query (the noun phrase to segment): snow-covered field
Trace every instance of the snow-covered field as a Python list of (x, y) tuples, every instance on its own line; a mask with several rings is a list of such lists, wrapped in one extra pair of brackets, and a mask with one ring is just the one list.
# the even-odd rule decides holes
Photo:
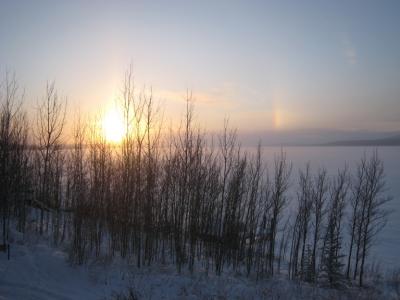
[[(303, 168), (310, 161), (312, 171), (316, 171), (321, 167), (325, 167), (330, 175), (335, 175), (339, 168), (349, 167), (350, 172), (355, 172), (356, 167), (363, 155), (371, 156), (374, 150), (378, 150), (378, 154), (384, 165), (384, 169), (386, 185), (386, 194), (393, 198), (385, 207), (389, 212), (388, 221), (386, 226), (378, 236), (370, 255), (370, 262), (374, 262), (380, 265), (383, 270), (400, 269), (400, 262), (399, 258), (400, 248), (400, 184), (400, 147), (327, 147), (319, 147), (288, 147), (284, 148), (288, 158), (293, 164), (291, 188), (295, 190), (298, 184), (297, 179), (298, 169)], [(264, 147), (263, 150), (264, 159), (271, 165), (275, 154), (280, 152), (281, 148), (277, 147)], [(296, 203), (296, 195), (293, 191), (292, 205)], [(347, 225), (343, 232), (344, 236), (348, 234)], [(347, 238), (345, 238), (343, 247), (347, 247)], [(255, 148), (246, 150), (255, 152)], [(349, 221), (346, 214), (345, 222)]]
[[(211, 273), (207, 276), (199, 267), (193, 276), (186, 271), (178, 275), (174, 266), (154, 265), (149, 268), (138, 269), (127, 262), (116, 259), (112, 261), (106, 257), (90, 262), (84, 266), (73, 266), (69, 264), (66, 246), (54, 247), (49, 240), (39, 237), (32, 231), (24, 235), (12, 229), (11, 236), (11, 258), (8, 262), (6, 253), (0, 252), (0, 300), (9, 299), (88, 299), (115, 299), (118, 294), (126, 293), (130, 287), (139, 299), (353, 299), (400, 299), (400, 273), (398, 273), (394, 283), (390, 268), (399, 269), (398, 255), (400, 248), (398, 237), (400, 225), (400, 188), (397, 183), (400, 175), (398, 156), (400, 148), (388, 148), (379, 149), (386, 168), (388, 191), (394, 198), (387, 208), (394, 212), (390, 216), (388, 224), (382, 233), (371, 255), (372, 260), (381, 263), (382, 276), (373, 273), (368, 279), (369, 288), (361, 290), (351, 288), (339, 291), (313, 287), (304, 283), (298, 283), (287, 280), (285, 276), (257, 281), (242, 274), (227, 272), (218, 277)], [(300, 148), (287, 148), (288, 158), (294, 160), (294, 171), (311, 159), (314, 168), (324, 165), (332, 174), (345, 163), (339, 157), (345, 157), (352, 168), (365, 149), (359, 148), (316, 148), (314, 152)], [(276, 149), (267, 148), (265, 154), (271, 162)]]
[(62, 249), (50, 247), (48, 241), (29, 238), (31, 239), (24, 239), (21, 234), (12, 233), (14, 241), (11, 246), (11, 258), (7, 261), (7, 257), (4, 253), (0, 253), (0, 299), (99, 299), (110, 294), (113, 289), (120, 289), (126, 286), (126, 282), (121, 279), (120, 273), (115, 270), (104, 271), (101, 274), (107, 281), (100, 282), (97, 278), (96, 270), (93, 270), (89, 267), (71, 267), (67, 260), (67, 254)]
[(206, 275), (201, 269), (191, 275), (185, 271), (182, 275), (177, 274), (173, 266), (155, 266), (138, 269), (127, 262), (116, 259), (112, 262), (106, 258), (93, 261), (85, 266), (71, 266), (68, 262), (66, 250), (61, 247), (50, 247), (50, 242), (33, 234), (28, 235), (24, 238), (22, 234), (12, 231), (11, 259), (7, 261), (7, 257), (4, 253), (0, 253), (0, 299), (23, 299), (83, 299), (87, 300), (96, 299), (115, 299), (117, 295), (126, 294), (130, 287), (138, 299), (399, 299), (400, 294), (396, 287), (386, 282), (378, 282), (376, 288), (362, 289), (330, 290), (313, 287), (303, 283), (298, 283), (282, 278), (256, 281), (241, 274), (226, 273), (219, 277), (212, 274)]

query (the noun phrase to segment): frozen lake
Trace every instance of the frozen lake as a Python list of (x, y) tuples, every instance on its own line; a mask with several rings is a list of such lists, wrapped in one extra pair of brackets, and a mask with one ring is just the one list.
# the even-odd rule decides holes
[[(307, 162), (310, 162), (312, 172), (317, 171), (319, 167), (325, 167), (330, 175), (336, 174), (338, 169), (343, 167), (347, 164), (351, 173), (354, 173), (357, 164), (365, 153), (369, 157), (376, 148), (380, 158), (384, 164), (387, 194), (392, 196), (393, 200), (387, 204), (387, 208), (390, 212), (388, 223), (380, 234), (371, 254), (370, 262), (374, 260), (382, 265), (383, 269), (400, 268), (400, 262), (399, 258), (400, 250), (400, 147), (330, 147), (284, 147), (288, 160), (293, 162), (293, 167), (291, 181), (291, 187), (294, 188), (298, 185), (298, 168), (304, 168)], [(263, 147), (263, 155), (271, 169), (275, 154), (281, 151), (281, 147)], [(347, 225), (344, 232), (347, 235)], [(293, 203), (297, 199), (292, 199)]]

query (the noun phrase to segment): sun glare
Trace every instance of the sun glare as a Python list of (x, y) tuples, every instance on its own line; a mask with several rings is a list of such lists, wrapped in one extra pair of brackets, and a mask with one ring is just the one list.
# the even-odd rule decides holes
[(105, 138), (108, 142), (116, 143), (120, 143), (121, 142), (123, 138), (125, 133), (122, 114), (120, 113), (115, 109), (111, 110), (109, 110), (105, 115), (103, 119), (102, 125), (103, 131)]

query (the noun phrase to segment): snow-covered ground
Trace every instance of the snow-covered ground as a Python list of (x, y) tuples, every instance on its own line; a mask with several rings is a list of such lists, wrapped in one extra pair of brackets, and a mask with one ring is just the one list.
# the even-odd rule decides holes
[(282, 278), (256, 281), (241, 274), (226, 273), (219, 277), (212, 274), (206, 275), (202, 270), (198, 270), (195, 275), (191, 275), (186, 271), (179, 275), (173, 266), (166, 266), (158, 265), (147, 268), (138, 269), (125, 261), (104, 258), (91, 262), (85, 266), (71, 266), (68, 262), (66, 250), (61, 247), (56, 248), (51, 246), (49, 241), (39, 238), (34, 234), (24, 235), (12, 231), (11, 259), (7, 260), (7, 254), (0, 253), (0, 299), (24, 299), (82, 299), (86, 300), (97, 299), (113, 299), (118, 295), (126, 293), (130, 287), (139, 299), (399, 299), (399, 291), (386, 283), (379, 286), (375, 289), (350, 289), (339, 291), (312, 287), (304, 283), (298, 283)]
[(96, 269), (89, 266), (83, 267), (74, 267), (69, 264), (67, 260), (67, 253), (61, 249), (50, 247), (48, 242), (44, 240), (32, 239), (24, 239), (21, 234), (14, 234), (13, 235), (14, 240), (11, 246), (11, 256), (9, 261), (4, 253), (0, 253), (0, 299), (88, 299), (101, 299), (110, 294), (112, 290), (121, 289), (127, 286), (127, 282), (124, 281), (116, 269), (105, 270), (100, 272), (103, 282), (100, 281)]

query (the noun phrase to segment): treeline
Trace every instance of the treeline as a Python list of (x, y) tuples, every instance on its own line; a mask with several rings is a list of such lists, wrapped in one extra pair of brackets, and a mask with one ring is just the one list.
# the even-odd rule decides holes
[[(268, 165), (263, 161), (261, 145), (251, 154), (241, 148), (235, 130), (230, 129), (226, 121), (220, 135), (210, 137), (194, 124), (191, 94), (187, 95), (186, 112), (179, 128), (166, 133), (159, 108), (155, 104), (151, 90), (136, 93), (130, 69), (125, 75), (120, 104), (124, 116), (125, 134), (123, 141), (116, 147), (106, 140), (98, 122), (89, 122), (75, 117), (72, 147), (62, 148), (66, 116), (66, 102), (58, 96), (53, 84), (49, 84), (36, 113), (35, 122), (28, 123), (22, 108), (22, 101), (15, 78), (7, 76), (2, 86), (0, 124), (0, 185), (3, 243), (7, 243), (11, 218), (17, 220), (17, 229), (23, 232), (29, 226), (34, 227), (38, 234), (50, 235), (54, 244), (67, 243), (70, 247), (70, 261), (82, 265), (91, 258), (106, 255), (111, 257), (120, 256), (129, 260), (139, 267), (157, 262), (175, 264), (179, 273), (184, 267), (194, 273), (197, 268), (220, 275), (225, 269), (241, 271), (257, 278), (269, 277), (284, 271), (292, 279), (338, 287), (357, 282), (361, 286), (365, 277), (366, 263), (374, 239), (385, 224), (387, 213), (384, 208), (389, 198), (385, 197), (383, 165), (376, 152), (369, 158), (363, 157), (352, 174), (346, 167), (333, 176), (329, 176), (324, 168), (312, 173), (309, 165), (299, 172), (297, 182), (292, 177), (292, 166), (283, 151), (276, 155), (272, 164)], [(290, 191), (295, 186), (296, 195)]]

